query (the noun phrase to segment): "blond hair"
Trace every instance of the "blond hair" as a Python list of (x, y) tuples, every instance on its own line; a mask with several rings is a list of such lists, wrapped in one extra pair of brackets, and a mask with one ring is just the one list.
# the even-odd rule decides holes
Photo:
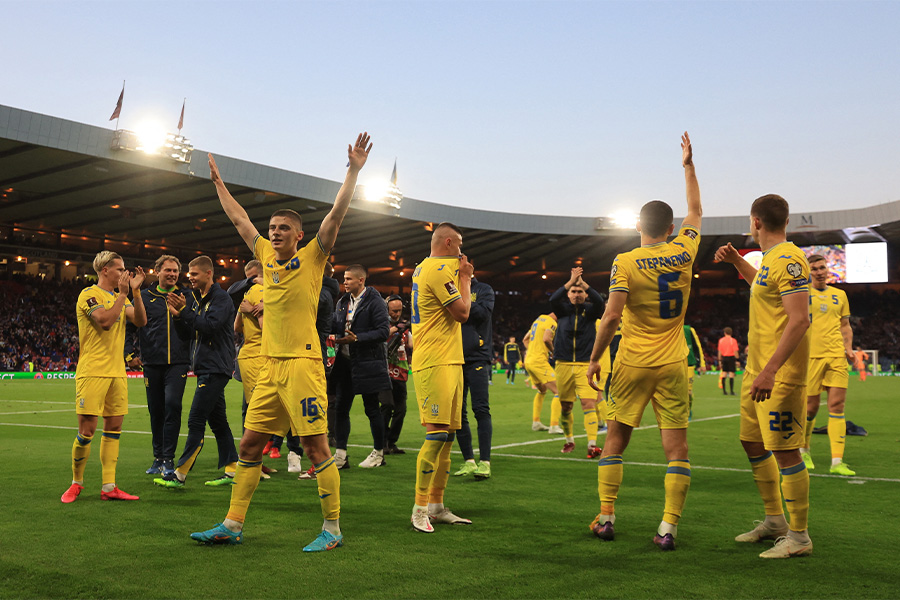
[(256, 268), (262, 271), (262, 263), (258, 260), (254, 259), (249, 261), (245, 264), (244, 269), (245, 274), (249, 272), (251, 269)]
[(105, 250), (98, 253), (93, 260), (93, 270), (99, 275), (105, 267), (107, 267), (113, 260), (123, 260), (119, 254), (108, 250)]

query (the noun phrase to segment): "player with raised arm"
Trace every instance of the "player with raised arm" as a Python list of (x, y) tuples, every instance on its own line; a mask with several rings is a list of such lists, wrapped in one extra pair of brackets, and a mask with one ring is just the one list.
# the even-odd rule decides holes
[[(147, 316), (139, 289), (145, 277), (142, 267), (137, 267), (134, 275), (125, 269), (122, 256), (110, 251), (102, 251), (96, 255), (92, 265), (98, 277), (98, 283), (84, 289), (79, 295), (76, 306), (79, 335), (79, 359), (76, 371), (76, 412), (78, 420), (78, 432), (72, 448), (73, 481), (61, 498), (62, 503), (73, 503), (84, 488), (84, 473), (99, 415), (104, 418), (100, 448), (102, 475), (101, 500), (139, 500), (138, 496), (125, 493), (117, 487), (115, 481), (120, 439), (124, 417), (128, 412), (128, 392), (124, 354), (126, 319), (138, 327), (147, 325)], [(127, 298), (130, 290), (134, 299), (134, 304)]]
[(314, 239), (298, 250), (298, 245), (304, 236), (301, 215), (287, 208), (275, 211), (269, 221), (268, 240), (259, 234), (246, 212), (227, 190), (211, 154), (209, 158), (211, 176), (223, 208), (243, 239), (263, 265), (264, 288), (263, 293), (267, 326), (263, 328), (261, 353), (266, 359), (249, 403), (228, 514), (222, 523), (207, 531), (190, 534), (191, 538), (206, 544), (241, 544), (243, 524), (253, 494), (259, 482), (264, 447), (272, 435), (283, 435), (290, 429), (299, 436), (304, 450), (315, 467), (318, 490), (324, 521), (322, 532), (302, 550), (309, 552), (331, 550), (344, 544), (339, 524), (340, 504), (340, 478), (327, 442), (327, 395), (320, 340), (315, 324), (324, 268), (351, 200), (358, 176), (372, 147), (367, 133), (362, 133), (348, 149), (348, 171), (331, 210), (323, 220)]
[[(736, 542), (757, 542), (776, 538), (775, 546), (759, 555), (763, 558), (787, 558), (812, 554), (812, 545), (807, 528), (809, 505), (809, 474), (798, 449), (803, 445), (806, 410), (806, 389), (809, 358), (809, 265), (803, 251), (785, 239), (790, 207), (782, 197), (772, 194), (755, 199), (750, 212), (750, 233), (765, 254), (757, 271), (729, 243), (715, 252), (715, 261), (731, 263), (751, 286), (748, 340), (748, 359), (741, 389), (740, 440), (750, 462), (754, 479), (764, 502), (766, 518), (753, 529), (736, 537)], [(790, 527), (784, 516), (782, 493), (790, 516)]]
[(612, 266), (609, 298), (605, 312), (599, 323), (588, 371), (589, 384), (599, 391), (605, 382), (600, 380), (600, 358), (611, 343), (621, 320), (621, 342), (616, 355), (607, 407), (609, 417), (607, 438), (598, 465), (598, 489), (601, 503), (600, 512), (589, 527), (601, 540), (614, 540), (615, 504), (623, 476), (622, 455), (648, 403), (652, 403), (668, 465), (664, 481), (665, 503), (663, 518), (652, 541), (662, 550), (674, 550), (677, 528), (691, 480), (687, 438), (689, 411), (687, 359), (688, 352), (683, 326), (692, 278), (692, 268), (699, 244), (702, 210), (699, 186), (693, 162), (691, 141), (686, 131), (681, 141), (687, 203), (687, 214), (675, 239), (667, 242), (674, 229), (672, 208), (662, 201), (651, 201), (642, 207), (637, 229), (641, 236), (641, 247), (617, 256)]
[(810, 267), (812, 288), (810, 292), (810, 358), (807, 385), (807, 418), (801, 455), (808, 469), (814, 469), (810, 448), (811, 436), (819, 408), (821, 391), (826, 390), (829, 417), (827, 429), (832, 455), (831, 474), (850, 476), (856, 475), (843, 461), (846, 431), (846, 423), (844, 409), (849, 378), (848, 361), (856, 359), (852, 344), (853, 332), (849, 322), (850, 312), (847, 296), (843, 290), (827, 285), (828, 271), (826, 260), (822, 255), (814, 254), (808, 258)]
[(426, 533), (434, 532), (432, 522), (450, 524), (471, 524), (470, 520), (459, 517), (443, 505), (443, 496), (449, 476), (451, 450), (456, 432), (461, 426), (464, 357), (461, 324), (468, 320), (471, 307), (471, 281), (475, 268), (461, 252), (462, 231), (452, 223), (441, 223), (432, 231), (431, 254), (415, 268), (412, 279), (411, 325), (416, 347), (411, 364), (420, 419), (426, 430), (425, 441), (417, 457), (416, 470), (415, 499), (411, 520), (414, 529)]

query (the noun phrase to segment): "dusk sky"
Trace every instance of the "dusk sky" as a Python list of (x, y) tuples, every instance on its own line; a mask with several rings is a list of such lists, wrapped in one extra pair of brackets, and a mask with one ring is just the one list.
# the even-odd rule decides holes
[(754, 197), (770, 192), (785, 195), (795, 212), (870, 206), (900, 198), (900, 2), (178, 2), (60, 2), (0, 1), (5, 29), (0, 44), (4, 58), (2, 104), (107, 128), (123, 79), (127, 81), (120, 127), (133, 130), (150, 120), (174, 131), (183, 99), (187, 97), (184, 132), (199, 149), (334, 180), (343, 179), (347, 144), (366, 129), (376, 144), (360, 182), (387, 179), (397, 158), (400, 187), (406, 196), (438, 203), (503, 211), (601, 217), (660, 198), (685, 214), (679, 140), (682, 130), (690, 131), (707, 215), (744, 215)]

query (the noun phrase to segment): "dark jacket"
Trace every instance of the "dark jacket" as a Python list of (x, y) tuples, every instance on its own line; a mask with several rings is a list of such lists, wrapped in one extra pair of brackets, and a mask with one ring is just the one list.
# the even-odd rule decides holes
[(495, 302), (495, 292), (488, 284), (480, 282), (474, 277), (471, 281), (471, 292), (472, 300), (468, 320), (461, 326), (464, 356), (465, 362), (491, 361), (493, 356), (493, 349), (492, 314)]
[(550, 302), (553, 312), (558, 316), (558, 324), (554, 344), (554, 357), (557, 362), (589, 362), (596, 334), (596, 321), (602, 316), (605, 306), (604, 300), (600, 293), (592, 288), (587, 289), (588, 300), (582, 305), (574, 305), (568, 300), (566, 287), (562, 286), (550, 297)]
[[(352, 384), (354, 394), (371, 393), (392, 389), (388, 371), (385, 343), (389, 335), (389, 317), (386, 304), (377, 290), (371, 287), (366, 287), (352, 318), (350, 329), (358, 338), (357, 342), (349, 344), (350, 361)], [(332, 331), (338, 337), (343, 337), (345, 333), (350, 296), (348, 292), (342, 296), (338, 302), (332, 325)], [(339, 344), (336, 361), (347, 361)]]
[(340, 288), (338, 282), (331, 277), (323, 276), (322, 286), (320, 292), (317, 312), (316, 327), (320, 340), (323, 360), (326, 358), (326, 340), (331, 332), (336, 300), (340, 294)]
[[(126, 362), (138, 355), (144, 365), (156, 365), (190, 364), (190, 348), (191, 336), (175, 327), (173, 318), (167, 307), (165, 292), (160, 292), (155, 285), (151, 288), (143, 289), (141, 293), (147, 316), (147, 326), (138, 328), (129, 321), (126, 324), (125, 347), (124, 352)], [(174, 291), (187, 297), (192, 296), (189, 290), (182, 288)]]
[(234, 340), (234, 331), (235, 309), (231, 298), (228, 293), (214, 282), (208, 294), (201, 298), (197, 290), (188, 295), (188, 304), (174, 321), (177, 327), (192, 337), (191, 349), (192, 367), (195, 374), (219, 373), (232, 375), (234, 368), (235, 351)]

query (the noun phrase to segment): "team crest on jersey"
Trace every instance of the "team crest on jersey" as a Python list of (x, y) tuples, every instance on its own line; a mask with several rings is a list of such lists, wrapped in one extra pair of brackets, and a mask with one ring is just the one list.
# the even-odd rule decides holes
[(824, 304), (820, 304), (820, 312), (822, 313), (826, 313), (827, 311), (827, 305), (823, 303)]
[(85, 403), (85, 399), (84, 398), (80, 398), (79, 401), (79, 408), (84, 408)]
[(445, 284), (444, 285), (449, 295), (455, 295), (459, 293), (455, 286), (452, 282), (445, 282)]
[(272, 275), (273, 279), (273, 283), (277, 284), (280, 283), (279, 274), (277, 271), (272, 273), (274, 274)]
[(684, 235), (691, 238), (692, 239), (696, 239), (698, 235), (698, 234), (695, 230), (691, 229), (686, 229), (684, 233)]
[(474, 302), (477, 300), (477, 295), (476, 293), (472, 293), (471, 296), (471, 301)]
[(802, 268), (799, 262), (794, 262), (787, 265), (786, 270), (790, 276), (796, 278), (800, 277), (802, 273)]
[(435, 417), (439, 416), (439, 406), (436, 404), (432, 404), (431, 407), (431, 413), (433, 417)]
[(92, 297), (88, 297), (90, 298), (87, 298), (87, 304), (88, 308), (98, 306), (98, 302), (96, 298)]

